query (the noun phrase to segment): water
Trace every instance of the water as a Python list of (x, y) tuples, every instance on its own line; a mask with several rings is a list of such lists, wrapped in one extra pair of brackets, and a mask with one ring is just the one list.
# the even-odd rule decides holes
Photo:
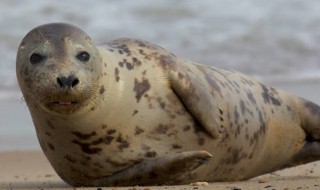
[[(258, 1), (252, 0), (206, 0), (199, 1), (165, 0), (160, 1), (138, 0), (133, 1), (129, 0), (114, 1), (108, 0), (84, 1), (71, 0), (67, 1), (15, 0), (0, 0), (0, 53), (1, 57), (0, 68), (0, 101), (6, 101), (10, 100), (20, 101), (21, 95), (18, 89), (15, 73), (15, 59), (17, 47), (25, 34), (34, 27), (49, 22), (66, 22), (75, 24), (84, 30), (97, 42), (103, 42), (122, 37), (127, 37), (148, 40), (166, 48), (183, 57), (205, 64), (237, 70), (253, 76), (266, 83), (299, 82), (320, 81), (320, 0), (262, 0)], [(29, 120), (25, 125), (29, 130), (22, 130), (21, 135), (31, 131)], [(9, 131), (0, 125), (0, 134), (6, 135)], [(20, 127), (24, 124), (15, 124)], [(18, 128), (13, 127), (12, 131)]]

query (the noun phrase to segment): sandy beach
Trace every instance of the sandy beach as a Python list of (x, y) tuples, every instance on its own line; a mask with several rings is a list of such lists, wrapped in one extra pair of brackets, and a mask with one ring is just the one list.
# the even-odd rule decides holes
[[(97, 187), (91, 188), (75, 188), (71, 187), (62, 181), (56, 174), (41, 151), (25, 151), (21, 152), (17, 151), (15, 152), (4, 152), (0, 153), (0, 166), (1, 170), (0, 177), (0, 189), (78, 189), (90, 189), (97, 190)], [(139, 190), (174, 189), (203, 189), (226, 190), (255, 190), (260, 189), (273, 190), (312, 189), (320, 189), (320, 162), (315, 162), (309, 164), (258, 177), (251, 180), (238, 182), (226, 183), (213, 183), (203, 186), (186, 185), (176, 186), (141, 187), (101, 187), (101, 189), (115, 189), (119, 190), (124, 189)]]

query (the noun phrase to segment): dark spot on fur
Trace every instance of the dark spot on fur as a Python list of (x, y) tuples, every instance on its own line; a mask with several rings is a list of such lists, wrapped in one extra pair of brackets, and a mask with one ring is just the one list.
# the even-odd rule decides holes
[(128, 62), (125, 62), (126, 66), (126, 67), (128, 70), (132, 70), (134, 67), (134, 65)]
[(167, 125), (159, 124), (157, 128), (155, 130), (157, 133), (162, 134), (166, 134), (167, 130), (168, 132), (169, 126)]
[(47, 143), (50, 150), (54, 151), (55, 149), (55, 148), (51, 143)]
[(245, 112), (246, 108), (245, 104), (243, 100), (240, 100), (240, 104), (241, 112), (243, 115)]
[(281, 104), (280, 100), (274, 97), (273, 95), (276, 91), (275, 89), (271, 88), (272, 93), (271, 91), (270, 93), (270, 91), (265, 85), (261, 84), (261, 85), (263, 92), (261, 94), (264, 100), (264, 103), (268, 103), (269, 105), (271, 103), (276, 106), (280, 106)]
[(134, 66), (139, 66), (143, 63), (135, 57), (133, 57), (132, 60)]
[(88, 143), (84, 143), (77, 140), (76, 140), (71, 141), (75, 144), (79, 145), (81, 148), (81, 149), (84, 153), (91, 154), (97, 154), (101, 152), (102, 150), (102, 148), (96, 147), (90, 147), (92, 146)]
[(292, 108), (288, 105), (286, 106), (288, 111), (292, 111)]
[(98, 145), (102, 143), (103, 143), (104, 139), (103, 138), (99, 138), (95, 140), (90, 143), (90, 145)]
[(158, 96), (157, 101), (159, 104), (161, 109), (165, 109), (166, 106), (165, 101), (164, 103), (160, 97), (159, 98)]
[(109, 129), (108, 131), (107, 129), (107, 134), (109, 134), (110, 135), (115, 133), (117, 131), (114, 129)]
[(108, 128), (107, 127), (107, 125), (106, 124), (102, 124), (101, 128), (104, 129)]
[(262, 112), (260, 110), (258, 111), (259, 117), (260, 127), (263, 133), (265, 132), (266, 128), (266, 126)]
[(174, 149), (181, 149), (183, 147), (177, 144), (173, 144), (172, 147)]
[(55, 129), (55, 128), (50, 120), (46, 120), (46, 122), (49, 128), (50, 127), (51, 129)]
[(86, 140), (94, 136), (96, 136), (96, 132), (94, 131), (88, 134), (86, 134), (74, 131), (74, 132), (71, 133), (73, 134), (78, 137), (78, 138), (82, 140)]
[(118, 147), (121, 151), (122, 150), (129, 147), (129, 143), (125, 140), (123, 138), (120, 134), (115, 141), (119, 143)]
[(77, 161), (73, 158), (68, 154), (67, 154), (63, 156), (65, 157), (64, 158), (68, 161), (72, 163), (75, 163)]
[[(220, 95), (221, 96), (222, 96), (221, 91), (221, 89), (217, 82), (204, 71), (205, 77), (205, 78), (211, 87), (213, 89), (219, 93)], [(198, 67), (200, 67), (199, 65)]]
[(124, 63), (120, 61), (119, 63), (118, 63), (120, 67), (123, 67), (124, 65)]
[(160, 55), (159, 60), (159, 66), (163, 68), (165, 70), (174, 70), (174, 67), (172, 66), (176, 65), (176, 63), (175, 58), (169, 55)]
[(50, 137), (52, 136), (50, 132), (46, 131), (45, 130), (45, 134)]
[(135, 135), (138, 135), (144, 132), (144, 130), (138, 126), (136, 126), (135, 129)]
[(156, 156), (158, 154), (154, 151), (149, 151), (145, 153), (145, 157), (151, 158)]
[(247, 92), (247, 96), (249, 100), (252, 104), (256, 104), (256, 101), (252, 93), (253, 92)]
[(138, 45), (138, 46), (142, 47), (146, 47), (146, 44), (141, 41), (137, 41)]
[(106, 136), (97, 139), (91, 142), (90, 145), (97, 145), (103, 143), (108, 145), (111, 144), (111, 143), (115, 137), (114, 137), (110, 135), (104, 135)]
[(280, 100), (272, 96), (270, 98), (273, 105), (280, 106), (281, 104)]
[(111, 143), (114, 138), (113, 136), (106, 135), (104, 139), (104, 143), (107, 144), (111, 144)]
[(144, 49), (139, 49), (139, 54), (144, 55), (145, 55), (144, 51), (142, 50)]
[(234, 111), (234, 115), (235, 121), (234, 119), (235, 124), (238, 124), (240, 114), (239, 116), (239, 114), (237, 110), (237, 106), (235, 106)]
[(148, 70), (144, 70), (142, 73), (142, 75), (146, 75), (147, 71)]
[(141, 98), (144, 94), (146, 92), (149, 90), (151, 86), (150, 85), (149, 81), (146, 79), (142, 79), (142, 80), (140, 83), (136, 78), (134, 81), (134, 89), (133, 89), (136, 93), (135, 97), (136, 97), (137, 102), (139, 102)]
[(241, 77), (241, 82), (244, 84), (246, 84), (250, 86), (254, 86), (255, 85), (254, 82), (243, 77)]
[(127, 46), (126, 44), (123, 44), (113, 47), (119, 49), (118, 52), (121, 54), (123, 54), (123, 52), (126, 53), (127, 56), (130, 56), (131, 55), (131, 51), (130, 50)]
[(247, 154), (243, 152), (242, 148), (231, 148), (231, 146), (228, 150), (229, 156), (226, 156), (223, 160), (222, 162), (229, 165), (233, 165), (236, 164), (242, 160), (242, 159), (247, 157)]
[(90, 110), (93, 111), (95, 110), (95, 107), (91, 107)]
[(132, 115), (133, 116), (134, 116), (139, 112), (136, 110), (135, 109)]
[(115, 71), (115, 78), (116, 82), (119, 82), (120, 79), (119, 70), (116, 66)]
[(104, 85), (103, 84), (100, 88), (99, 93), (102, 95), (105, 91)]

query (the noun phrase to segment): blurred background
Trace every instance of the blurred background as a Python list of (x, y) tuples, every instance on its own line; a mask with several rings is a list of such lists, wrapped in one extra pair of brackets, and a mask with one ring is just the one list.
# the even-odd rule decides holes
[(320, 0), (263, 0), (259, 1), (251, 0), (204, 0), (200, 1), (186, 0), (164, 0), (160, 1), (138, 0), (122, 0), (116, 1), (106, 0), (84, 1), (71, 0), (67, 1), (39, 0), (0, 0), (0, 145), (0, 150), (27, 150), (40, 149), (29, 113), (18, 87), (15, 74), (15, 58), (17, 49), (21, 40), (28, 31), (39, 25), (51, 22), (67, 22), (77, 25), (89, 34), (96, 43), (101, 43), (122, 37), (136, 38), (150, 41), (167, 49), (182, 57), (201, 63), (240, 71), (252, 76), (263, 82), (276, 87), (284, 89), (320, 104)]

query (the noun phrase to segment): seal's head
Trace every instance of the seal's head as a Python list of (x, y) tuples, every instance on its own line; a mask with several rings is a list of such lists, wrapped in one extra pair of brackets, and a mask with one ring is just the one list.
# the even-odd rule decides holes
[(61, 23), (54, 23), (39, 26), (33, 29), (25, 36), (20, 45), (17, 54), (16, 69), (19, 84), (29, 108), (36, 105), (48, 112), (52, 112), (58, 114), (69, 114), (78, 112), (86, 108), (87, 101), (96, 98), (98, 91), (98, 81), (101, 70), (101, 58), (97, 49), (88, 35), (80, 29), (72, 25)]

